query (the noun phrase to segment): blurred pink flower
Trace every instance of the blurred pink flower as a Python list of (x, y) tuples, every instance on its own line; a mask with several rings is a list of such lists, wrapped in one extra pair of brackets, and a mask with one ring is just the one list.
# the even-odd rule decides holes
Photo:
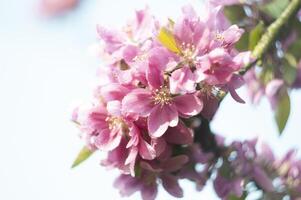
[(40, 5), (40, 10), (42, 14), (48, 16), (52, 16), (61, 15), (73, 9), (79, 4), (79, 0), (41, 0)]

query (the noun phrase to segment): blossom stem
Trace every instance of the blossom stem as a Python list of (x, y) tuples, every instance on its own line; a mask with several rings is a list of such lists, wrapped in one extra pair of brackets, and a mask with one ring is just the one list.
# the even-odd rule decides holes
[[(291, 17), (295, 16), (298, 11), (300, 8), (301, 4), (301, 0), (292, 0), (286, 8), (281, 14), (267, 29), (265, 33), (264, 33), (252, 52), (252, 56), (257, 62), (264, 55), (271, 45), (275, 40), (278, 34), (283, 27), (288, 21)], [(252, 62), (244, 68), (239, 72), (243, 76), (249, 69), (253, 67), (256, 62)]]

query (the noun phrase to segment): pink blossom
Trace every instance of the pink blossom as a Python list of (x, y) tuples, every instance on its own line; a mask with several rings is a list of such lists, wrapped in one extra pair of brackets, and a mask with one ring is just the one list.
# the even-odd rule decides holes
[(179, 116), (185, 117), (190, 116), (196, 115), (201, 111), (203, 106), (201, 101), (193, 94), (187, 94), (175, 96), (172, 95), (168, 87), (169, 86), (164, 85), (164, 81), (161, 73), (159, 69), (155, 67), (149, 66), (147, 70), (147, 77), (150, 88), (142, 89), (135, 89), (124, 98), (122, 102), (122, 106), (123, 112), (128, 113), (134, 113), (142, 117), (148, 117), (148, 130), (151, 137), (159, 137), (163, 135), (166, 131), (169, 126), (173, 127), (177, 126), (179, 120)]
[(79, 1), (80, 0), (41, 0), (40, 5), (40, 9), (42, 14), (49, 16), (52, 16), (64, 14), (66, 12), (73, 9), (78, 5)]
[(231, 80), (233, 73), (237, 71), (242, 67), (242, 63), (237, 63), (225, 49), (221, 48), (216, 48), (209, 53), (199, 58), (199, 62), (200, 64), (197, 68), (197, 73), (198, 77), (197, 81), (204, 81), (211, 85), (216, 85), (225, 84)]
[(229, 180), (221, 175), (220, 173), (214, 181), (214, 188), (218, 196), (223, 199), (228, 199), (225, 197), (227, 197), (231, 194), (232, 194), (238, 197), (241, 197), (243, 193), (242, 181), (244, 181), (240, 178), (236, 178), (236, 179)]

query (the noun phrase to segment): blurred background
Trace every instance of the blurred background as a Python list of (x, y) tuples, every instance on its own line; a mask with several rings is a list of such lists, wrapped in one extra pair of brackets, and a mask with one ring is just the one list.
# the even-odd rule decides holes
[[(97, 42), (96, 23), (117, 28), (122, 26), (128, 18), (132, 17), (135, 9), (140, 9), (148, 5), (153, 13), (161, 19), (169, 17), (175, 18), (179, 13), (182, 6), (190, 2), (201, 9), (202, 2), (195, 0), (175, 0), (171, 1), (153, 0), (133, 0), (129, 1), (115, 0), (83, 0), (74, 10), (55, 17), (46, 16), (41, 13), (39, 0), (0, 0), (0, 153), (0, 199), (9, 200), (18, 200), (22, 199), (41, 200), (65, 199), (80, 200), (84, 199), (95, 200), (107, 199), (117, 200), (122, 199), (112, 185), (114, 178), (119, 173), (115, 171), (107, 171), (98, 165), (104, 154), (95, 154), (86, 162), (77, 168), (71, 170), (70, 166), (83, 144), (78, 137), (79, 132), (74, 124), (70, 120), (72, 108), (82, 102), (88, 101), (92, 94), (93, 84), (96, 80), (96, 71), (101, 65), (101, 61), (91, 54), (91, 45)], [(292, 105), (292, 112), (288, 123), (282, 136), (278, 137), (277, 129), (268, 101), (264, 100), (257, 106), (246, 104), (239, 104), (230, 98), (226, 98), (212, 124), (214, 131), (226, 137), (230, 143), (234, 138), (240, 140), (257, 137), (271, 145), (277, 154), (281, 155), (290, 148), (301, 148), (300, 138), (301, 92), (293, 91), (291, 95)], [(186, 181), (181, 182), (185, 192), (185, 199), (189, 200), (206, 199), (218, 199), (210, 188), (210, 184), (201, 192), (195, 192), (193, 185)], [(160, 188), (158, 200), (174, 199)], [(248, 98), (243, 87), (239, 92), (244, 99)], [(127, 199), (140, 199), (139, 193)]]

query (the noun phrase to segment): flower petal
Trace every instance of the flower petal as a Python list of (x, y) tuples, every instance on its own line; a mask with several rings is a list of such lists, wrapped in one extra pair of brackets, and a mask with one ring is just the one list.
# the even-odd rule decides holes
[(152, 107), (151, 101), (151, 96), (150, 92), (144, 89), (135, 89), (137, 90), (133, 90), (132, 92), (125, 96), (122, 102), (122, 112), (125, 113), (133, 113), (138, 114), (143, 117), (148, 116), (151, 111)]
[(272, 181), (267, 175), (260, 167), (256, 166), (257, 167), (254, 167), (253, 173), (253, 177), (255, 181), (260, 187), (261, 188), (265, 191), (268, 192), (272, 192), (274, 189)]
[(104, 98), (105, 101), (120, 100), (129, 92), (129, 89), (125, 87), (120, 85), (117, 83), (110, 83), (110, 84), (103, 86), (100, 89), (100, 94), (102, 98)]
[(118, 132), (119, 131), (115, 130), (111, 131), (110, 129), (103, 129), (95, 138), (95, 143), (96, 147), (100, 149), (100, 150), (109, 151), (115, 149), (120, 143), (122, 137), (121, 136)]
[(142, 138), (140, 138), (139, 147), (139, 153), (142, 158), (146, 160), (151, 160), (155, 158), (156, 156), (156, 154), (155, 149)]
[(146, 78), (151, 89), (159, 89), (163, 84), (163, 74), (161, 70), (156, 66), (154, 66), (148, 65), (146, 71)]
[(150, 136), (155, 138), (160, 137), (165, 133), (169, 125), (170, 126), (176, 126), (178, 122), (178, 114), (174, 106), (172, 105), (166, 105), (160, 106), (162, 105), (156, 105), (152, 110), (148, 119), (148, 128)]
[(169, 80), (170, 80), (170, 89), (171, 93), (175, 94), (180, 93), (191, 93), (195, 91), (196, 82), (195, 77), (195, 76), (192, 72), (188, 67), (183, 67), (185, 68), (182, 68), (173, 72)]
[(138, 149), (136, 147), (132, 147), (128, 156), (126, 160), (125, 161), (125, 165), (128, 165), (129, 163), (130, 167), (130, 171), (132, 176), (135, 176), (135, 168), (134, 170), (135, 165), (136, 157), (137, 159)]
[(180, 121), (176, 127), (170, 127), (167, 131), (165, 135), (165, 138), (168, 143), (177, 144), (191, 144), (193, 141), (193, 134), (191, 130), (186, 127), (184, 123)]
[(203, 109), (203, 105), (202, 101), (194, 95), (190, 94), (185, 94), (187, 95), (181, 95), (174, 98), (174, 102), (179, 113), (183, 114), (185, 116), (192, 116), (197, 114)]
[(163, 171), (170, 172), (174, 172), (182, 168), (189, 160), (188, 156), (184, 155), (178, 155), (180, 156), (176, 156), (171, 158), (167, 160), (161, 164), (161, 168), (165, 170)]
[(162, 182), (162, 184), (164, 188), (167, 192), (173, 196), (178, 198), (182, 198), (183, 196), (183, 191), (178, 182), (178, 180), (175, 176), (167, 174), (165, 174), (161, 176)]
[(143, 200), (155, 200), (156, 197), (158, 192), (157, 185), (158, 184), (154, 183), (152, 184), (147, 184), (147, 185), (145, 184), (142, 189), (141, 191), (141, 195)]

